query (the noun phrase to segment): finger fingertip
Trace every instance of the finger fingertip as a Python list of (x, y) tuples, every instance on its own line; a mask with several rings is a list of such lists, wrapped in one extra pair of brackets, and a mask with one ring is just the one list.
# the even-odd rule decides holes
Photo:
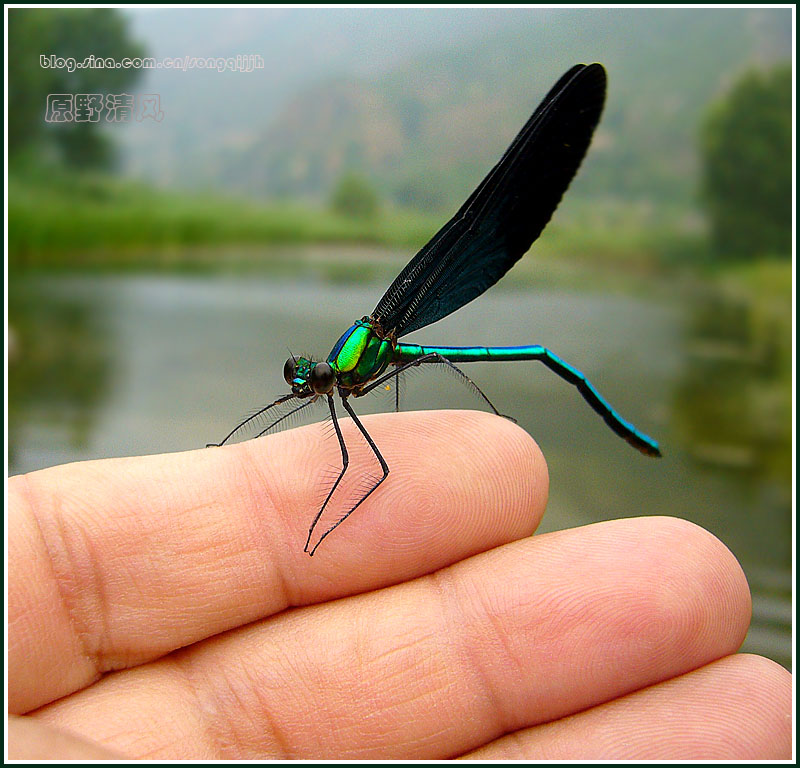
[[(548, 476), (545, 459), (533, 439), (512, 421), (489, 414), (463, 411), (425, 411), (363, 416), (362, 423), (390, 472), (369, 494), (382, 472), (375, 452), (351, 418), (338, 420), (348, 459), (347, 471), (342, 474), (342, 451), (332, 426), (312, 425), (250, 443), (246, 451), (230, 458), (236, 465), (244, 460), (245, 468), (236, 473), (246, 491), (243, 508), (257, 507), (258, 516), (275, 517), (274, 524), (264, 523), (270, 541), (283, 541), (283, 547), (272, 552), (284, 562), (281, 571), (306, 574), (301, 581), (308, 582), (310, 573), (320, 573), (311, 592), (306, 591), (293, 602), (306, 602), (332, 590), (341, 592), (341, 584), (331, 577), (332, 570), (347, 574), (348, 591), (426, 573), (469, 556), (530, 535), (539, 524), (547, 502)], [(312, 562), (303, 547), (307, 537), (315, 554)]]
[(539, 447), (527, 433), (511, 421), (490, 414), (462, 411), (436, 411), (401, 415), (393, 431), (395, 441), (388, 447), (393, 456), (392, 485), (384, 492), (389, 505), (401, 505), (411, 517), (412, 524), (426, 528), (429, 544), (434, 539), (444, 545), (455, 536), (461, 539), (461, 550), (469, 554), (530, 535), (536, 529), (543, 515), (548, 495), (547, 465)]
[(546, 460), (539, 446), (533, 438), (516, 423), (508, 419), (485, 413), (454, 412), (465, 433), (465, 441), (470, 440), (472, 455), (476, 463), (475, 474), (493, 479), (503, 506), (519, 514), (525, 535), (530, 535), (538, 526), (544, 513), (549, 493), (549, 476)]

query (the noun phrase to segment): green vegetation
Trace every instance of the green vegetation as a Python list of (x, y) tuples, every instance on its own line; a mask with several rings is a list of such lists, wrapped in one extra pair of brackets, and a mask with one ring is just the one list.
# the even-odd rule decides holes
[[(377, 246), (402, 249), (404, 258), (427, 241), (444, 222), (446, 215), (385, 208), (371, 217), (357, 217), (297, 203), (271, 203), (213, 195), (161, 190), (97, 173), (77, 173), (56, 167), (29, 167), (13, 167), (9, 175), (9, 267), (12, 274), (31, 269), (90, 270), (181, 270), (272, 269), (292, 260), (277, 253), (276, 246), (339, 244)], [(603, 272), (615, 278), (658, 273), (676, 263), (698, 263), (704, 244), (698, 235), (676, 233), (675, 216), (663, 211), (656, 225), (654, 213), (608, 202), (565, 205), (534, 249), (534, 258), (525, 258), (507, 279), (513, 282), (549, 281), (567, 283), (596, 280)], [(342, 267), (354, 279), (364, 278), (366, 271)], [(366, 266), (375, 257), (372, 251), (361, 266)]]
[[(399, 247), (407, 255), (433, 234), (503, 148), (501, 143), (518, 128), (531, 97), (528, 33), (500, 39), (521, 67), (497, 92), (487, 91), (474, 74), (475, 61), (458, 49), (440, 59), (438, 68), (415, 62), (378, 85), (364, 85), (370, 98), (354, 98), (353, 83), (322, 84), (311, 104), (323, 108), (326, 120), (291, 120), (279, 136), (270, 134), (269, 149), (287, 171), (325, 189), (335, 168), (354, 167), (369, 175), (344, 174), (330, 195), (329, 206), (244, 199), (209, 193), (160, 190), (100, 173), (112, 154), (93, 124), (51, 125), (40, 119), (47, 92), (106, 93), (127, 89), (138, 70), (92, 68), (71, 72), (37, 65), (40, 53), (82, 59), (86, 54), (139, 57), (144, 47), (130, 40), (124, 15), (109, 9), (10, 9), (10, 37), (9, 194), (8, 258), (12, 276), (27, 269), (275, 269), (279, 260), (274, 246), (347, 243)], [(591, 286), (605, 271), (620, 287), (642, 275), (704, 270), (705, 278), (718, 279), (719, 267), (732, 257), (742, 261), (788, 253), (790, 237), (790, 68), (744, 76), (703, 121), (703, 195), (710, 221), (711, 239), (700, 216), (676, 190), (653, 196), (621, 179), (657, 180), (665, 167), (686, 188), (699, 185), (691, 164), (679, 162), (670, 138), (677, 122), (693, 131), (712, 88), (745, 40), (748, 14), (725, 15), (731, 34), (719, 34), (717, 15), (705, 11), (695, 18), (692, 34), (705, 41), (712, 33), (727, 41), (705, 83), (691, 76), (669, 84), (689, 101), (670, 99), (658, 47), (648, 55), (654, 84), (644, 96), (625, 80), (625, 68), (611, 78), (614, 93), (587, 164), (531, 257), (513, 271), (508, 281), (546, 280)], [(280, 183), (281, 169), (256, 153), (248, 165), (261, 178)], [(659, 131), (636, 125), (635, 115), (648, 115), (663, 103), (672, 103), (676, 113), (657, 114)], [(352, 270), (357, 254), (340, 268), (357, 278), (367, 275), (375, 253), (363, 258), (363, 270)], [(659, 15), (677, 29), (684, 29), (685, 13)], [(599, 18), (589, 11), (574, 16), (587, 26)], [(652, 16), (635, 16), (642, 29), (651, 29)], [(329, 275), (342, 254), (329, 252)], [(404, 208), (379, 204), (393, 196)], [(482, 61), (494, 48), (488, 43), (477, 60)], [(446, 80), (448, 97), (444, 102), (439, 84)], [(636, 103), (625, 103), (626, 93), (637, 93)], [(386, 167), (373, 169), (368, 157)], [(647, 140), (635, 149), (637, 135)], [(621, 197), (608, 199), (609, 189)]]
[(334, 189), (331, 200), (331, 208), (336, 213), (349, 218), (358, 219), (373, 219), (377, 216), (380, 207), (377, 193), (365, 178), (358, 174), (350, 172), (344, 175)]
[(703, 163), (702, 192), (711, 223), (712, 242), (718, 256), (724, 259), (740, 259), (769, 254), (789, 256), (791, 249), (792, 181), (791, 153), (792, 129), (791, 111), (792, 93), (792, 69), (787, 65), (765, 73), (752, 71), (740, 78), (724, 99), (713, 105), (703, 125), (702, 140)]
[(48, 94), (87, 94), (104, 98), (108, 93), (125, 93), (142, 73), (136, 68), (68, 67), (43, 66), (40, 57), (56, 57), (81, 63), (91, 54), (98, 59), (108, 57), (120, 61), (145, 56), (144, 47), (129, 38), (127, 19), (117, 9), (101, 8), (80, 9), (60, 8), (11, 8), (8, 14), (9, 65), (8, 78), (9, 87), (8, 144), (10, 155), (53, 153), (69, 166), (104, 168), (111, 166), (113, 159), (112, 145), (100, 131), (101, 120), (92, 120), (86, 112), (80, 121), (50, 122), (43, 119), (48, 103)]
[[(414, 248), (434, 232), (438, 222), (419, 214), (395, 213), (374, 219), (355, 219), (329, 212), (290, 204), (268, 204), (229, 198), (157, 190), (97, 174), (78, 174), (52, 169), (9, 174), (9, 267), (12, 272), (28, 269), (221, 269), (242, 264), (226, 262), (223, 252), (211, 257), (198, 251), (202, 246), (307, 244), (312, 243), (363, 243)], [(265, 257), (248, 255), (249, 266), (264, 266)]]

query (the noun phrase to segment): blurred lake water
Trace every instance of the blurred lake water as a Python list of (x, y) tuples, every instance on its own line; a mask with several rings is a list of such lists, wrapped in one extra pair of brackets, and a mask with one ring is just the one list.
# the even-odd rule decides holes
[[(744, 648), (791, 666), (791, 442), (785, 438), (792, 426), (769, 421), (776, 390), (774, 364), (781, 352), (752, 345), (744, 308), (730, 305), (722, 298), (637, 298), (601, 289), (574, 291), (498, 287), (452, 316), (403, 340), (466, 346), (541, 343), (582, 371), (624, 417), (661, 442), (664, 459), (645, 459), (611, 432), (572, 387), (536, 363), (472, 364), (467, 370), (502, 412), (512, 415), (540, 443), (550, 467), (551, 491), (543, 532), (623, 516), (670, 515), (692, 520), (720, 537), (744, 565), (754, 597), (754, 620)], [(12, 475), (75, 460), (195, 449), (224, 436), (243, 415), (286, 392), (281, 370), (289, 352), (325, 357), (343, 329), (372, 310), (388, 282), (353, 285), (320, 281), (218, 276), (41, 276), (14, 279), (9, 288), (9, 462)], [(480, 408), (480, 402), (450, 375), (424, 370), (405, 379), (402, 408)], [(394, 396), (354, 401), (358, 413), (392, 409)]]

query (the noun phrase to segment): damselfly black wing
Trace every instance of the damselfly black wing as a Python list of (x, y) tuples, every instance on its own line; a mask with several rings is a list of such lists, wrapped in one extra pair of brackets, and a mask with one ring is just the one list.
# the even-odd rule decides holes
[(547, 224), (583, 160), (605, 103), (606, 75), (601, 64), (577, 65), (567, 72), (550, 91), (497, 164), (454, 216), (409, 263), (388, 289), (372, 314), (386, 333), (393, 331), (398, 337), (428, 325), (450, 314), (480, 295), (500, 279), (529, 248)]

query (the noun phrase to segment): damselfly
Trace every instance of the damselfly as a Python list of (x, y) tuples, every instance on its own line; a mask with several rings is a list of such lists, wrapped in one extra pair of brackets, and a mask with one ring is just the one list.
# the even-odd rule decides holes
[[(324, 362), (292, 356), (284, 364), (284, 377), (292, 391), (253, 414), (234, 428), (217, 446), (228, 442), (254, 420), (268, 418), (273, 408), (282, 413), (258, 434), (263, 434), (322, 397), (326, 399), (341, 452), (342, 467), (310, 526), (304, 550), (312, 556), (322, 541), (358, 508), (387, 478), (391, 469), (354, 411), (349, 399), (366, 395), (408, 369), (425, 364), (439, 364), (451, 368), (461, 379), (473, 386), (494, 413), (501, 415), (489, 399), (455, 364), (477, 361), (540, 361), (575, 387), (614, 432), (647, 456), (661, 456), (658, 443), (623, 419), (581, 373), (541, 345), (502, 347), (445, 347), (400, 343), (400, 337), (438, 321), (487, 291), (522, 257), (547, 224), (583, 160), (605, 103), (606, 75), (601, 64), (575, 65), (555, 84), (496, 165), (448, 223), (414, 257), (394, 281), (371, 314), (353, 323), (338, 340)], [(315, 529), (349, 466), (349, 455), (337, 417), (335, 395), (376, 456), (382, 472), (312, 544)], [(278, 407), (289, 403), (288, 413)]]

